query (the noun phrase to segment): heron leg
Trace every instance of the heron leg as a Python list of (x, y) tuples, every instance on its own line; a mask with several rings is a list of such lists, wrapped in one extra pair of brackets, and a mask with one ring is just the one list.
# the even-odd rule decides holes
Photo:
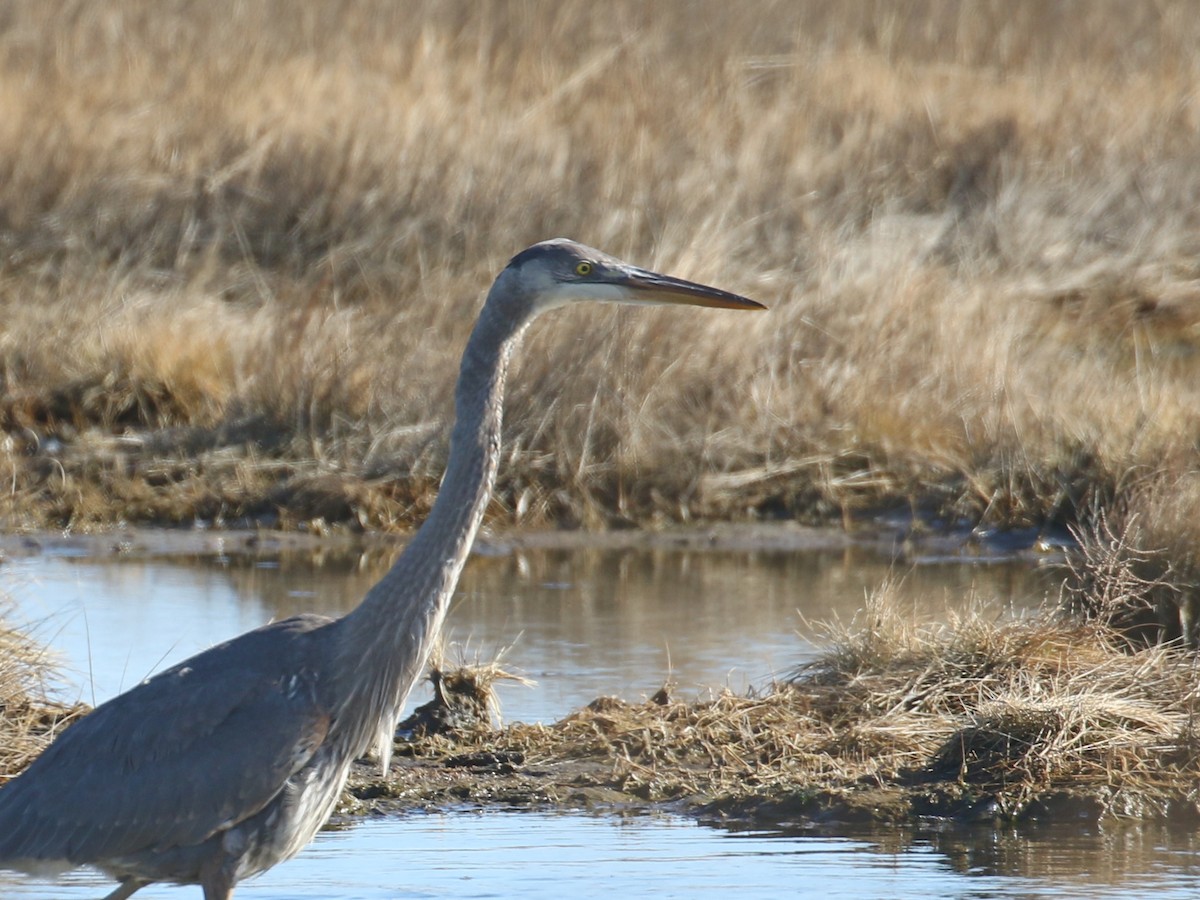
[(125, 900), (138, 890), (151, 882), (130, 878), (122, 880), (116, 890), (105, 896), (102, 900)]
[(202, 884), (204, 900), (231, 900), (234, 886), (232, 880), (225, 878), (213, 878), (205, 880)]
[(202, 867), (200, 874), (204, 900), (231, 900), (234, 891), (236, 865), (230, 861), (223, 865), (219, 860)]

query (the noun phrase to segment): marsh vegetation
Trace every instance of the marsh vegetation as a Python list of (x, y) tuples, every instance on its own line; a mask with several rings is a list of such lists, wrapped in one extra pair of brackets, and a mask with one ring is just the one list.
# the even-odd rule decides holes
[(614, 4), (599, 16), (586, 4), (330, 3), (299, 10), (288, 4), (10, 4), (0, 30), (0, 262), (3, 520), (7, 528), (210, 521), (406, 528), (428, 507), (445, 457), (453, 371), (483, 290), (513, 252), (538, 239), (564, 233), (645, 264), (745, 292), (773, 308), (753, 323), (667, 313), (573, 312), (540, 326), (514, 377), (495, 521), (507, 524), (650, 524), (716, 516), (832, 518), (895, 503), (991, 525), (1075, 520), (1104, 505), (1139, 511), (1148, 546), (1192, 547), (1200, 497), (1194, 473), (1200, 335), (1196, 76), (1200, 28), (1188, 4), (962, 4), (932, 1), (904, 4)]

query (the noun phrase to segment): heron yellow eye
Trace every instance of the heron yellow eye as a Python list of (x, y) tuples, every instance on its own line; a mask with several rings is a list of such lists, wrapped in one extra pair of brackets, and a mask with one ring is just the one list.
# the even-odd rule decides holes
[(593, 270), (593, 266), (590, 262), (584, 261), (580, 261), (575, 268), (575, 273), (580, 276), (587, 276), (591, 274)]

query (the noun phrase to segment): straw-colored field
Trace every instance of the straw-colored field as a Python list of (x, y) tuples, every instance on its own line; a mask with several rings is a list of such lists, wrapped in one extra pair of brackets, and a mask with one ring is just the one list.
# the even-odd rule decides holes
[(568, 235), (640, 263), (758, 297), (770, 314), (591, 309), (563, 312), (538, 324), (512, 378), (496, 522), (603, 525), (733, 516), (831, 517), (897, 503), (995, 524), (1077, 520), (1101, 505), (1140, 515), (1141, 542), (1186, 563), (1200, 522), (1200, 93), (1200, 18), (1190, 3), (758, 3), (148, 2), (8, 3), (0, 17), (0, 425), (0, 523), (9, 528), (242, 519), (406, 527), (422, 515), (440, 478), (457, 358), (486, 286), (512, 253), (545, 236)]

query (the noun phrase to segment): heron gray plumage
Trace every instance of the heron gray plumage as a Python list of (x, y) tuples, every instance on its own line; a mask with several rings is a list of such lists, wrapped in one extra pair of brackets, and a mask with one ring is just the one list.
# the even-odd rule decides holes
[(455, 417), (444, 481), (428, 517), (394, 565), (351, 613), (336, 619), (306, 614), (263, 626), (192, 657), (103, 704), (60, 736), (24, 773), (0, 790), (0, 866), (41, 873), (87, 864), (97, 867), (120, 882), (106, 900), (122, 900), (152, 881), (202, 885), (205, 900), (228, 900), (236, 883), (296, 854), (327, 820), (344, 785), (350, 763), (376, 743), (386, 772), (395, 720), (424, 667), (488, 503), (499, 461), (503, 388), (510, 357), (529, 323), (539, 312), (576, 301), (694, 305), (733, 309), (762, 309), (762, 305), (735, 294), (641, 269), (572, 241), (557, 239), (536, 244), (513, 257), (491, 288), (464, 351), (455, 396)]

